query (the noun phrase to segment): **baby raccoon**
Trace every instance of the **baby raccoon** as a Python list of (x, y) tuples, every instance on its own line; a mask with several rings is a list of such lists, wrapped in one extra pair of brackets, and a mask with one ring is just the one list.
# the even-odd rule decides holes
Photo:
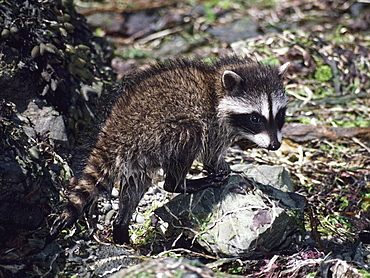
[[(78, 183), (68, 194), (69, 203), (53, 225), (51, 235), (56, 236), (62, 229), (71, 225), (79, 218), (90, 204), (103, 192), (111, 193), (113, 186), (120, 187), (119, 202), (119, 211), (114, 223), (113, 238), (116, 243), (129, 243), (129, 226), (132, 215), (143, 195), (151, 185), (153, 176), (161, 167), (165, 174), (164, 190), (181, 193), (193, 193), (211, 186), (221, 186), (231, 170), (221, 155), (235, 141), (242, 138), (250, 140), (260, 147), (275, 151), (280, 147), (282, 138), (281, 130), (285, 121), (286, 97), (282, 79), (289, 63), (279, 67), (264, 65), (248, 59), (233, 56), (221, 58), (210, 65), (199, 60), (179, 59), (165, 61), (133, 75), (121, 96), (115, 103), (99, 134), (98, 140), (89, 157), (81, 178)], [(208, 173), (207, 177), (195, 180), (185, 179), (193, 161), (197, 158), (204, 163), (204, 168)]]

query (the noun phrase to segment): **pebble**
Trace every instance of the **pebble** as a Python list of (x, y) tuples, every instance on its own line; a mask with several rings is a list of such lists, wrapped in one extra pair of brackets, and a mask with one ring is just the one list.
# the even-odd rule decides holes
[(116, 213), (116, 211), (115, 210), (112, 210), (108, 211), (108, 212), (105, 217), (104, 224), (104, 225), (108, 225), (106, 226), (110, 225), (110, 223), (113, 217)]
[(119, 205), (118, 202), (113, 202), (112, 205), (112, 209), (116, 211), (119, 209)]
[(146, 220), (146, 219), (142, 214), (138, 213), (135, 218), (136, 223), (140, 224), (144, 224)]
[(118, 189), (114, 188), (112, 190), (111, 196), (115, 198), (118, 198), (119, 197), (119, 193)]
[(105, 212), (110, 212), (108, 211), (112, 210), (112, 204), (109, 203), (105, 203), (103, 206)]

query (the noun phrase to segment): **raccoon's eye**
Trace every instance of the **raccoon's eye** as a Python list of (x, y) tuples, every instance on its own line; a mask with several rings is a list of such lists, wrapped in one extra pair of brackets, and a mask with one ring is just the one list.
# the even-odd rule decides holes
[(255, 124), (259, 124), (261, 122), (261, 118), (260, 116), (256, 114), (252, 114), (252, 116), (251, 114), (249, 118), (251, 122), (251, 123)]
[(276, 119), (284, 119), (285, 117), (286, 109), (284, 108), (282, 109), (280, 109), (276, 117)]

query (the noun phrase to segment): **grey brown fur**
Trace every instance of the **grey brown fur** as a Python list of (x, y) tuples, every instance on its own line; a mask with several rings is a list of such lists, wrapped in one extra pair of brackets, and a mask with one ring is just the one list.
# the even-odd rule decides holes
[[(232, 57), (225, 57), (210, 65), (197, 60), (180, 59), (167, 61), (156, 65), (133, 76), (122, 95), (115, 103), (101, 131), (97, 142), (89, 157), (81, 178), (69, 194), (69, 202), (64, 211), (54, 224), (51, 233), (55, 235), (78, 219), (90, 204), (103, 192), (111, 193), (113, 186), (120, 187), (119, 203), (119, 213), (115, 221), (113, 236), (116, 243), (129, 242), (128, 230), (131, 217), (140, 200), (151, 184), (153, 175), (162, 167), (166, 176), (164, 188), (169, 191), (193, 193), (210, 186), (218, 186), (223, 183), (230, 170), (222, 155), (228, 146), (247, 133), (256, 133), (248, 128), (236, 127), (244, 116), (234, 115), (238, 110), (238, 104), (251, 107), (240, 109), (249, 120), (249, 114), (243, 112), (255, 110), (257, 114), (261, 114), (264, 107), (254, 109), (259, 103), (260, 99), (281, 103), (279, 107), (285, 112), (285, 97), (282, 79), (284, 68), (265, 66), (247, 59)], [(209, 174), (206, 178), (194, 181), (184, 179), (196, 157), (200, 159)], [(278, 127), (272, 120), (263, 118), (266, 127), (275, 131), (267, 131), (265, 137), (277, 132)], [(262, 147), (277, 149), (281, 144), (274, 139), (276, 144)], [(233, 100), (220, 105), (221, 101), (227, 97)], [(235, 107), (228, 112), (229, 103), (233, 103)], [(262, 99), (259, 95), (269, 95)]]

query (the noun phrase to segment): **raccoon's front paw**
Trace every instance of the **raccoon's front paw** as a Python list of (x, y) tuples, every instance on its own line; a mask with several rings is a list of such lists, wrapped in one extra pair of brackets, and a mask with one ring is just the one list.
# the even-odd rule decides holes
[(211, 172), (209, 173), (207, 177), (191, 180), (187, 179), (186, 182), (186, 186), (185, 188), (181, 188), (181, 190), (175, 192), (182, 193), (195, 193), (210, 187), (219, 187), (223, 186), (227, 182), (229, 175), (230, 174), (226, 171), (222, 170), (223, 171)]
[(210, 186), (215, 187), (220, 187), (224, 185), (228, 182), (229, 174), (230, 173), (226, 170), (220, 170), (214, 173), (210, 173), (207, 178), (209, 181)]

